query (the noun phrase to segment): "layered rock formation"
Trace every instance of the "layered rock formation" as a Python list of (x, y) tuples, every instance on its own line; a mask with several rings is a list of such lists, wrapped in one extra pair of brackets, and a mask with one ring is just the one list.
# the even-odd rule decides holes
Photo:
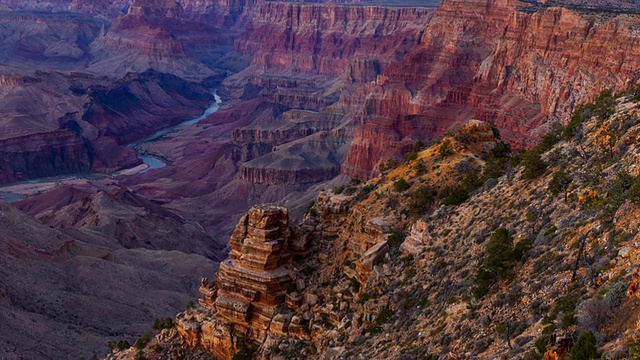
[(175, 1), (134, 1), (129, 8), (126, 15), (117, 19), (109, 31), (104, 33), (91, 44), (92, 52), (97, 59), (90, 64), (89, 71), (111, 74), (117, 76), (123, 76), (129, 72), (142, 72), (150, 68), (158, 71), (171, 73), (189, 79), (203, 79), (215, 73), (198, 61), (195, 61), (186, 55), (182, 43), (168, 29), (169, 24), (181, 21), (184, 17), (182, 7)]
[(59, 130), (51, 132), (40, 133), (0, 140), (0, 183), (7, 183), (55, 175), (75, 174), (89, 172), (93, 164), (93, 150), (86, 140), (69, 130)]
[[(604, 88), (624, 90), (638, 79), (634, 71), (638, 66), (635, 53), (637, 19), (632, 16), (610, 12), (605, 5), (594, 12), (583, 12), (558, 5), (537, 7), (515, 1), (490, 1), (461, 2), (450, 0), (444, 1), (425, 30), (422, 40), (403, 61), (391, 66), (375, 83), (368, 84), (359, 98), (367, 98), (362, 117), (364, 124), (357, 133), (343, 169), (348, 174), (369, 177), (376, 174), (375, 168), (382, 159), (383, 149), (393, 149), (385, 157), (400, 158), (402, 146), (412, 139), (407, 136), (429, 140), (436, 138), (455, 123), (472, 117), (490, 121), (500, 128), (505, 139), (519, 147), (531, 147), (544, 132), (549, 121), (564, 118), (576, 104), (590, 100)], [(376, 129), (387, 129), (400, 118), (407, 115), (424, 117), (417, 125), (413, 124), (404, 131), (386, 130), (379, 134)]]
[[(220, 358), (229, 359), (243, 347), (252, 347), (264, 343), (271, 338), (285, 335), (289, 333), (288, 329), (291, 315), (282, 314), (280, 309), (284, 303), (288, 287), (293, 281), (289, 271), (285, 266), (290, 258), (289, 244), (292, 240), (287, 209), (276, 205), (263, 205), (253, 207), (238, 223), (230, 240), (231, 249), (230, 258), (222, 262), (214, 285), (204, 281), (200, 291), (206, 296), (201, 302), (203, 309), (199, 311), (189, 311), (178, 316), (177, 321), (178, 331), (186, 343), (192, 347), (202, 347)], [(300, 325), (299, 320), (293, 324)]]
[(271, 73), (334, 75), (346, 73), (353, 61), (377, 61), (383, 70), (390, 62), (398, 61), (419, 39), (419, 34), (428, 20), (432, 11), (422, 8), (389, 8), (381, 6), (344, 6), (279, 2), (266, 2), (234, 47), (241, 51), (248, 51), (255, 54), (253, 64), (262, 70)]
[(50, 176), (96, 171), (107, 172), (137, 165), (141, 162), (133, 151), (124, 145), (143, 138), (158, 130), (197, 116), (214, 101), (210, 92), (201, 85), (187, 82), (175, 76), (149, 71), (141, 74), (130, 74), (116, 82), (88, 75), (77, 74), (67, 75), (39, 72), (33, 75), (4, 75), (0, 80), (4, 85), (0, 91), (3, 96), (0, 102), (0, 152), (4, 155), (0, 169), (0, 182), (5, 183)]
[[(503, 176), (476, 184), (468, 198), (458, 205), (446, 205), (441, 201), (447, 186), (464, 184), (471, 168), (482, 167), (488, 146), (497, 144), (490, 124), (474, 120), (461, 127), (449, 138), (452, 154), (440, 156), (437, 145), (418, 153), (418, 158), (360, 186), (352, 184), (341, 190), (342, 194), (320, 193), (317, 208), (310, 208), (305, 221), (296, 230), (315, 240), (307, 257), (296, 261), (292, 273), (305, 281), (296, 281), (296, 291), (286, 295), (285, 316), (274, 316), (267, 339), (257, 350), (256, 358), (418, 358), (430, 357), (529, 358), (567, 359), (579, 337), (595, 330), (607, 336), (592, 345), (606, 357), (624, 357), (636, 348), (640, 333), (637, 321), (638, 249), (634, 245), (640, 213), (636, 185), (619, 186), (625, 181), (637, 183), (638, 136), (640, 125), (636, 120), (640, 114), (640, 105), (628, 97), (618, 100), (618, 113), (608, 120), (590, 118), (581, 126), (585, 136), (563, 141), (542, 154), (550, 169), (533, 179), (524, 179), (522, 164), (509, 168)], [(238, 297), (224, 305), (241, 301), (224, 317), (197, 310), (181, 315), (179, 330), (187, 344), (201, 346), (200, 340), (211, 335), (219, 348), (232, 348), (239, 341), (225, 324), (243, 322), (247, 297), (255, 296), (252, 290), (238, 295), (237, 287), (223, 291), (204, 283), (205, 304), (215, 304), (221, 293)], [(566, 198), (548, 190), (553, 178), (560, 172), (566, 172), (573, 183)], [(495, 266), (506, 266), (506, 274), (495, 279), (490, 273), (490, 286), (480, 295), (481, 274), (496, 258), (500, 260)], [(232, 240), (236, 246), (252, 235), (250, 216), (241, 223)], [(261, 250), (262, 257), (247, 256), (244, 268), (263, 267), (276, 261)], [(146, 356), (156, 346), (168, 348), (166, 331), (143, 351)], [(602, 142), (613, 139), (619, 152), (603, 157)], [(608, 170), (586, 178), (594, 164), (607, 158)], [(601, 196), (608, 208), (589, 206), (590, 196)], [(411, 186), (403, 193), (393, 185), (402, 176)], [(417, 211), (411, 201), (425, 195), (425, 205)], [(291, 320), (283, 337), (272, 336), (279, 332), (289, 315)], [(292, 327), (307, 319), (309, 325), (294, 331)], [(441, 197), (422, 191), (426, 187), (440, 193)], [(248, 248), (256, 248), (254, 241), (244, 241)], [(237, 251), (235, 260), (245, 256)], [(230, 351), (220, 355), (228, 359)]]

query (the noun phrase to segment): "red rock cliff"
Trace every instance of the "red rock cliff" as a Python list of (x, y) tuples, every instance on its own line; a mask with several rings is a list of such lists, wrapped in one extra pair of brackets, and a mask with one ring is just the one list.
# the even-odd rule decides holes
[(378, 6), (351, 6), (278, 2), (266, 2), (261, 6), (259, 11), (235, 46), (239, 51), (255, 53), (253, 64), (261, 70), (267, 72), (285, 71), (289, 74), (295, 73), (329, 75), (341, 74), (347, 71), (352, 61), (374, 59), (384, 64), (399, 60), (412, 46), (418, 43), (422, 30), (430, 17), (431, 10), (423, 8), (389, 8)]
[[(402, 62), (391, 65), (385, 73), (353, 97), (364, 103), (361, 113), (355, 120), (363, 124), (357, 134), (342, 170), (348, 174), (368, 177), (377, 174), (376, 165), (387, 158), (398, 158), (402, 155), (398, 150), (415, 139), (433, 140), (455, 123), (474, 118), (490, 121), (500, 128), (504, 139), (519, 147), (531, 147), (546, 130), (546, 124), (555, 119), (563, 120), (577, 103), (588, 101), (604, 88), (625, 89), (638, 79), (634, 71), (640, 65), (637, 54), (638, 35), (633, 30), (640, 22), (635, 16), (599, 11), (583, 12), (562, 7), (541, 7), (529, 8), (527, 4), (509, 0), (490, 0), (466, 1), (448, 0), (443, 2), (424, 32), (421, 44), (415, 47)], [(389, 131), (390, 124), (407, 115), (424, 117), (426, 122), (416, 122), (410, 131)]]

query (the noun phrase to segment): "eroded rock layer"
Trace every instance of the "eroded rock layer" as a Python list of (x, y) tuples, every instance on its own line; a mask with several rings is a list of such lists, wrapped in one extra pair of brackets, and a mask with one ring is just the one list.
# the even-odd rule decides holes
[[(532, 147), (548, 129), (549, 122), (564, 120), (576, 105), (592, 99), (603, 89), (625, 90), (638, 79), (637, 33), (638, 17), (621, 11), (612, 12), (608, 4), (595, 4), (588, 12), (567, 3), (539, 6), (513, 0), (491, 0), (469, 1), (445, 0), (426, 27), (420, 43), (401, 61), (392, 65), (374, 82), (369, 83), (352, 99), (366, 103), (359, 118), (362, 122), (343, 167), (343, 172), (363, 177), (371, 177), (378, 173), (377, 166), (388, 159), (401, 159), (403, 146), (416, 139), (431, 140), (439, 137), (454, 124), (472, 118), (490, 121), (500, 129), (505, 140), (518, 147)], [(393, 124), (403, 117), (422, 117), (421, 121), (409, 124), (403, 130), (395, 129)]]
[(291, 319), (290, 315), (282, 314), (280, 308), (284, 303), (288, 288), (292, 285), (293, 279), (286, 265), (292, 256), (288, 245), (293, 240), (289, 224), (289, 214), (286, 208), (275, 205), (262, 205), (254, 207), (240, 219), (230, 239), (231, 251), (229, 259), (221, 263), (214, 285), (203, 279), (201, 291), (205, 296), (201, 301), (202, 308), (192, 311), (187, 311), (177, 317), (178, 331), (185, 342), (193, 347), (202, 347), (221, 358), (230, 359), (241, 347), (262, 344), (270, 337), (288, 334), (288, 326)]

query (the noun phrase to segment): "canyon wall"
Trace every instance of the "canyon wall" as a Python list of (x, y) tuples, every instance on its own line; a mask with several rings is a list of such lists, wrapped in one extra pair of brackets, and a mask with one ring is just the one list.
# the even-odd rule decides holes
[(254, 54), (253, 63), (259, 70), (269, 73), (281, 71), (291, 75), (298, 74), (336, 75), (346, 72), (353, 61), (377, 60), (383, 69), (390, 63), (400, 60), (405, 53), (417, 43), (432, 11), (424, 8), (389, 8), (381, 6), (349, 6), (318, 4), (308, 4), (281, 2), (265, 2), (243, 35), (235, 44), (237, 50)]
[(93, 155), (91, 147), (86, 141), (71, 130), (59, 130), (48, 132), (0, 140), (0, 183), (22, 181), (46, 176), (85, 173), (90, 171), (93, 161)]
[(58, 73), (37, 72), (34, 76), (4, 74), (0, 76), (1, 89), (0, 112), (0, 151), (3, 155), (0, 166), (0, 183), (20, 181), (42, 177), (91, 172), (108, 172), (141, 164), (134, 151), (125, 146), (130, 143), (141, 139), (161, 129), (198, 116), (213, 102), (213, 95), (200, 84), (187, 82), (175, 76), (149, 71), (141, 74), (131, 74), (114, 82), (105, 78), (79, 74), (65, 75)]
[[(531, 6), (527, 3), (508, 0), (455, 1), (447, 0), (442, 3), (424, 32), (421, 42), (400, 62), (392, 65), (374, 82), (368, 84), (353, 98), (365, 104), (356, 119), (362, 126), (357, 132), (343, 169), (347, 174), (368, 177), (377, 174), (377, 165), (388, 158), (401, 159), (402, 150), (417, 139), (435, 140), (454, 124), (473, 118), (489, 121), (499, 128), (505, 140), (518, 147), (530, 148), (544, 134), (552, 121), (565, 121), (575, 105), (590, 100), (603, 89), (625, 90), (636, 82), (638, 75), (634, 72), (639, 66), (637, 54), (637, 27), (640, 21), (635, 15), (609, 12), (606, 7), (586, 12), (565, 7)], [(411, 126), (409, 131), (385, 130), (401, 116), (424, 116), (424, 121)]]
[(351, 93), (361, 85), (376, 79), (387, 67), (403, 58), (420, 40), (423, 30), (431, 19), (434, 10), (427, 8), (393, 8), (372, 5), (360, 6), (281, 2), (264, 2), (234, 43), (234, 48), (238, 53), (254, 54), (249, 68), (223, 82), (223, 91), (229, 94), (252, 99), (260, 98), (268, 106), (279, 107), (270, 116), (264, 112), (250, 120), (250, 124), (233, 131), (233, 142), (245, 148), (259, 144), (263, 150), (271, 146), (272, 151), (241, 166), (241, 179), (253, 183), (275, 185), (308, 184), (328, 180), (338, 175), (346, 153), (345, 147), (352, 137), (354, 128), (346, 115), (361, 104), (340, 102), (340, 97)]

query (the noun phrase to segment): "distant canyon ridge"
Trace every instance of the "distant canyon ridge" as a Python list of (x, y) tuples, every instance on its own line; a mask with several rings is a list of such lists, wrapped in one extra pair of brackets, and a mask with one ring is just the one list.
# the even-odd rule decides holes
[[(6, 206), (12, 224), (29, 215), (21, 238), (0, 229), (8, 266), (0, 295), (0, 313), (11, 325), (2, 338), (0, 357), (24, 354), (30, 339), (19, 334), (31, 332), (29, 320), (44, 324), (36, 334), (55, 334), (56, 327), (65, 326), (65, 334), (48, 340), (41, 353), (29, 353), (34, 359), (57, 353), (84, 356), (104, 351), (107, 340), (139, 336), (154, 317), (174, 315), (195, 292), (193, 274), (209, 274), (226, 255), (226, 240), (240, 215), (256, 203), (277, 202), (290, 207), (295, 220), (320, 189), (338, 185), (354, 177), (368, 179), (378, 175), (380, 165), (392, 159), (400, 162), (416, 141), (433, 142), (454, 126), (472, 118), (491, 122), (514, 147), (528, 148), (535, 144), (554, 121), (564, 122), (577, 104), (592, 100), (602, 89), (625, 90), (640, 77), (639, 6), (628, 2), (479, 0), (409, 1), (335, 1), (289, 2), (254, 0), (20, 1), (0, 0), (0, 183), (7, 184), (46, 177), (84, 173), (108, 174), (140, 165), (140, 160), (128, 145), (160, 130), (198, 116), (215, 100), (209, 89), (216, 88), (223, 101), (220, 110), (195, 125), (185, 126), (141, 146), (147, 152), (167, 160), (168, 166), (138, 174), (74, 180)], [(119, 320), (99, 325), (90, 310), (96, 297), (110, 302), (104, 308), (120, 307)], [(107, 294), (90, 284), (113, 281), (114, 294)], [(105, 280), (86, 268), (107, 268), (114, 275)], [(161, 304), (151, 301), (161, 291)], [(78, 319), (78, 308), (88, 315)], [(188, 259), (195, 268), (182, 266)], [(20, 281), (26, 272), (30, 282)], [(36, 237), (42, 244), (29, 244)]]

